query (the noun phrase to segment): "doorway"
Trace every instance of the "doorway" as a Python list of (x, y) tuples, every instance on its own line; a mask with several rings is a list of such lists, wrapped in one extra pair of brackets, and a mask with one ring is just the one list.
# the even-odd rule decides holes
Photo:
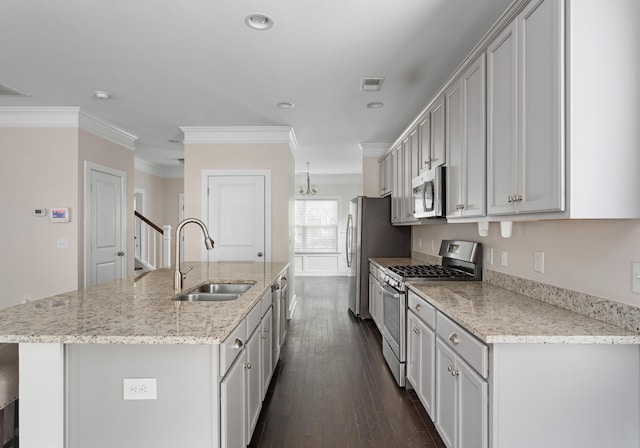
[(84, 280), (85, 288), (124, 277), (127, 269), (126, 250), (126, 172), (86, 161), (84, 175), (85, 180), (84, 197)]
[(207, 183), (203, 192), (206, 203), (203, 208), (206, 213), (205, 221), (215, 243), (215, 249), (206, 253), (210, 261), (248, 261), (267, 262), (271, 261), (271, 190), (270, 171), (257, 170), (237, 171), (216, 170), (203, 173), (203, 183)]

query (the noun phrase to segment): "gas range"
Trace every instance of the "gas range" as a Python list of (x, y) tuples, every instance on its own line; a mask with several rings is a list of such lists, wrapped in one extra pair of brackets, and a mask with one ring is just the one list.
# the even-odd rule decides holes
[(442, 240), (439, 254), (442, 258), (442, 265), (395, 265), (387, 267), (382, 281), (397, 290), (404, 291), (406, 282), (415, 281), (478, 281), (482, 279), (482, 248), (480, 243), (466, 241)]

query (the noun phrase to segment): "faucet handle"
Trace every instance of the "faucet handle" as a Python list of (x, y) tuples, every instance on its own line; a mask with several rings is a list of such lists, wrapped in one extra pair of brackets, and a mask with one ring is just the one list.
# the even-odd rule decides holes
[(182, 278), (185, 279), (189, 271), (190, 272), (193, 268), (193, 266), (189, 266), (183, 274), (182, 272)]

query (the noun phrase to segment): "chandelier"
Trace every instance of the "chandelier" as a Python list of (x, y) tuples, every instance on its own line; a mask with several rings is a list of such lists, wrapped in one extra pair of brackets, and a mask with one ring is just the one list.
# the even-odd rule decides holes
[(309, 164), (309, 162), (306, 162), (307, 166), (306, 181), (306, 190), (304, 186), (299, 186), (299, 194), (304, 195), (316, 195), (317, 191), (317, 187), (313, 185), (310, 185)]

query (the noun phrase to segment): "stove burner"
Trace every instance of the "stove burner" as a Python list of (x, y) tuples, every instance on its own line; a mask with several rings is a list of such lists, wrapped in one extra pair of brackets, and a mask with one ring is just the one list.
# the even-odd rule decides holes
[(439, 265), (399, 265), (387, 267), (389, 270), (399, 276), (404, 280), (408, 278), (421, 278), (444, 279), (461, 279), (473, 277), (473, 274), (456, 269)]

